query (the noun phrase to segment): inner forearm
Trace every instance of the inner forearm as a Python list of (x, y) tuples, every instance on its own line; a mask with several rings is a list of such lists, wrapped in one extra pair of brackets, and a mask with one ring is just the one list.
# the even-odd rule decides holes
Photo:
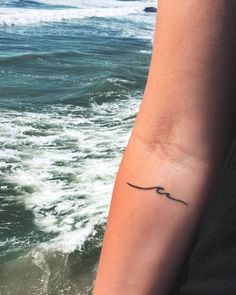
[(232, 72), (233, 32), (234, 22), (232, 14), (233, 1), (215, 0), (213, 5), (211, 0), (159, 0), (158, 20), (151, 64), (146, 89), (130, 140), (125, 152), (116, 178), (97, 276), (96, 283), (93, 295), (166, 295), (201, 216), (203, 208), (214, 186), (231, 140), (234, 129), (233, 120), (233, 112), (235, 108), (232, 92)]
[(95, 288), (93, 295), (151, 295), (166, 294), (176, 273), (201, 214), (203, 205), (210, 191), (215, 175), (209, 163), (204, 166), (190, 159), (189, 166), (183, 166), (166, 158), (161, 152), (154, 153), (136, 137), (132, 137), (124, 154), (116, 179), (109, 216), (100, 259)]

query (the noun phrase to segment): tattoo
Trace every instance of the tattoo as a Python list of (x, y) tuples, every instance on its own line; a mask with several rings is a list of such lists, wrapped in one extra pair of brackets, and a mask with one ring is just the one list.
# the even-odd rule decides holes
[(161, 195), (165, 195), (168, 198), (175, 201), (179, 202), (187, 206), (188, 206), (188, 203), (182, 200), (175, 198), (170, 195), (170, 193), (165, 192), (165, 189), (164, 188), (159, 186), (149, 187), (140, 187), (127, 182), (128, 185), (135, 188), (146, 190), (150, 190), (154, 189), (157, 191), (155, 192)]

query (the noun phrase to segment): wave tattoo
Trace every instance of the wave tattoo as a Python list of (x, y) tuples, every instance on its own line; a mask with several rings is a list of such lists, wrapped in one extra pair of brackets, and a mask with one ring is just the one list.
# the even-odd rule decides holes
[(164, 195), (169, 199), (179, 202), (187, 206), (188, 206), (188, 203), (182, 200), (172, 197), (169, 193), (165, 192), (165, 189), (164, 188), (159, 186), (149, 187), (140, 187), (127, 182), (128, 185), (130, 186), (138, 189), (149, 190), (155, 189), (157, 191), (155, 192), (159, 194), (160, 195)]

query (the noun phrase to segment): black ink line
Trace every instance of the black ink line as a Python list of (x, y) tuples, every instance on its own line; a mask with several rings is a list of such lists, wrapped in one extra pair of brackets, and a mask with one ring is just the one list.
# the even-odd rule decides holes
[(127, 182), (127, 184), (131, 186), (132, 187), (145, 190), (150, 190), (155, 189), (157, 193), (161, 195), (165, 195), (166, 197), (170, 199), (181, 203), (187, 206), (188, 206), (188, 203), (179, 199), (172, 197), (171, 196), (169, 193), (165, 192), (163, 187), (158, 186), (150, 187), (140, 187)]

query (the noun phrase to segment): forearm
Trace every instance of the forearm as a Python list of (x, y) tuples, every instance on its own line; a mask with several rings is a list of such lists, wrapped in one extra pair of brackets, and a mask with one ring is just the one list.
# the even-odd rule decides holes
[[(94, 295), (151, 295), (166, 294), (177, 271), (195, 227), (199, 220), (205, 198), (209, 195), (209, 192), (216, 175), (207, 164), (203, 165), (190, 159), (189, 166), (182, 166), (166, 158), (161, 151), (157, 153), (152, 152), (138, 138), (132, 137), (125, 151), (116, 179), (110, 211), (99, 264)], [(170, 199), (164, 194), (157, 193), (155, 189), (145, 190), (135, 188), (127, 184), (128, 183), (142, 187), (162, 186), (170, 195)]]
[[(233, 34), (232, 1), (222, 0), (215, 0), (213, 6), (210, 0), (159, 0), (158, 19), (151, 64), (146, 89), (130, 140), (125, 152), (116, 178), (97, 276), (93, 295), (161, 295), (166, 294), (185, 254), (187, 247), (201, 216), (203, 208), (214, 186), (234, 132), (233, 118), (235, 107), (233, 100), (232, 77), (232, 68)], [(159, 189), (146, 190), (129, 185), (128, 183), (145, 188), (158, 186)]]

